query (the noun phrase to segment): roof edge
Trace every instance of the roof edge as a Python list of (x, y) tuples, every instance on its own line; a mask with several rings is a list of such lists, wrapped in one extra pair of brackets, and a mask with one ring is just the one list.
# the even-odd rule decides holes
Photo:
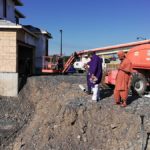
[(115, 45), (111, 46), (109, 46), (98, 48), (83, 50), (82, 49), (79, 53), (87, 52), (92, 51), (96, 51), (94, 52), (101, 51), (114, 49), (117, 48), (115, 49), (119, 48), (132, 46), (136, 46), (137, 45), (150, 43), (150, 39), (146, 40), (143, 40), (141, 41), (128, 43)]
[(20, 19), (21, 18), (26, 18), (19, 10), (15, 8), (15, 15), (18, 15)]
[(23, 6), (23, 3), (19, 0), (13, 0), (16, 6)]

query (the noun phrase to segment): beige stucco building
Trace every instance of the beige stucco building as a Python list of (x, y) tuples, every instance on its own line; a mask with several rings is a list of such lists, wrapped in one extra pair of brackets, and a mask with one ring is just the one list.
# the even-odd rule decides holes
[(24, 26), (19, 24), (19, 18), (24, 18), (25, 16), (16, 9), (15, 6), (21, 6), (23, 5), (21, 1), (19, 0), (0, 0), (0, 95), (3, 96), (17, 96), (18, 94), (20, 84), (19, 80), (26, 70), (27, 60), (28, 62), (28, 70), (30, 74), (39, 73), (42, 67), (42, 56), (44, 55), (48, 55), (48, 39), (51, 38), (51, 34), (46, 31), (40, 29), (32, 26)]

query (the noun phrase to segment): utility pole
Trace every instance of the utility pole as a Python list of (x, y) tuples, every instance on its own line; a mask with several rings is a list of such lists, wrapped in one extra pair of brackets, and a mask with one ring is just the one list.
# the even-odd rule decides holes
[(60, 42), (60, 56), (62, 56), (62, 32), (63, 30), (61, 28), (60, 32), (61, 36), (60, 39), (61, 37)]

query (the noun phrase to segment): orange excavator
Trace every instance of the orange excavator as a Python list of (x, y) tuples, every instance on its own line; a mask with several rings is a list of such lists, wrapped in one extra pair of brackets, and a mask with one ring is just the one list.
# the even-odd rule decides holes
[[(132, 62), (132, 66), (133, 72), (132, 70), (131, 85), (131, 89), (135, 92), (140, 95), (143, 95), (145, 92), (147, 88), (150, 84), (150, 44), (145, 44), (141, 45), (131, 48), (126, 55), (126, 57)], [(105, 77), (105, 83), (109, 85), (115, 85), (115, 79), (117, 74), (117, 70), (110, 70), (112, 71), (108, 71), (106, 76)]]

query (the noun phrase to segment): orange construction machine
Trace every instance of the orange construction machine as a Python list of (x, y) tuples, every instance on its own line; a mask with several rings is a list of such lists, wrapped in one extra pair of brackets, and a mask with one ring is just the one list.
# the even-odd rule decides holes
[(85, 54), (89, 51), (79, 51), (81, 52), (76, 52), (70, 56), (68, 60), (67, 60), (65, 64), (64, 65), (64, 61), (62, 57), (58, 55), (50, 56), (43, 56), (42, 72), (45, 73), (64, 73), (68, 72), (69, 69), (73, 63), (76, 59), (77, 58), (81, 56), (79, 55)]
[[(137, 94), (141, 95), (145, 93), (145, 91), (150, 84), (150, 44), (144, 44), (142, 45), (141, 45), (131, 48), (126, 55), (127, 58), (131, 61), (133, 66), (133, 70), (131, 80), (131, 89), (137, 93)], [(107, 84), (111, 84), (115, 85), (115, 79), (117, 74), (117, 70), (110, 70), (112, 71), (108, 71), (106, 76), (105, 79), (105, 83)]]

